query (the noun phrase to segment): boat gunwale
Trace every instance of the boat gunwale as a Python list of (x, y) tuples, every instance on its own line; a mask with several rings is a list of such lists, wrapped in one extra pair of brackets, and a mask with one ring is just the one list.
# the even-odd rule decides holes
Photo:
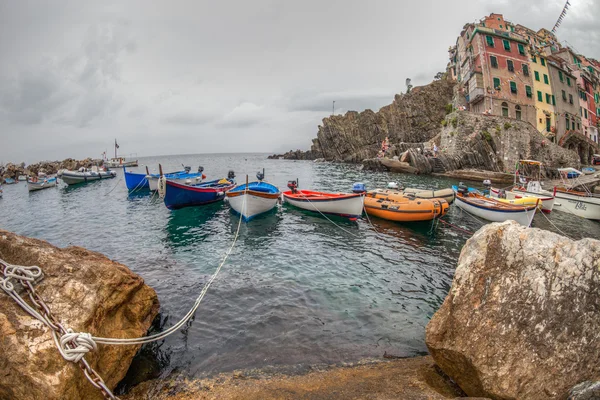
[[(301, 202), (328, 202), (346, 200), (363, 197), (363, 194), (359, 193), (333, 193), (319, 192), (307, 191), (303, 190), (294, 195), (291, 191), (287, 191), (282, 193), (285, 198)], [(316, 195), (316, 197), (312, 197), (304, 195), (304, 193), (310, 193)], [(301, 195), (297, 194), (300, 193)]]
[(464, 203), (480, 209), (496, 212), (511, 213), (526, 213), (530, 211), (535, 211), (538, 206), (522, 206), (505, 203), (494, 204), (494, 202), (489, 199), (481, 198), (476, 198), (479, 202), (492, 203), (493, 205), (487, 207), (483, 205), (477, 203), (472, 200), (472, 196), (465, 197), (461, 194), (457, 193), (456, 200), (460, 199)]

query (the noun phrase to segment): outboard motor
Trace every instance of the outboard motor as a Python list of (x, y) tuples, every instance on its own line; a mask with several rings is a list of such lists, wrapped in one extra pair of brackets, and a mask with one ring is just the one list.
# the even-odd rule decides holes
[(288, 181), (287, 187), (291, 190), (292, 193), (297, 193), (297, 191), (298, 185), (296, 180), (292, 180), (294, 181)]
[(264, 171), (258, 171), (256, 175), (256, 176), (258, 180), (258, 181), (262, 182), (264, 179)]
[(483, 181), (483, 184), (484, 188), (483, 193), (486, 195), (490, 195), (491, 188), (492, 184), (490, 180), (488, 179), (487, 179)]
[(185, 173), (188, 174), (190, 173), (191, 169), (191, 167), (189, 166), (185, 166), (184, 169)]
[(233, 170), (229, 170), (228, 175), (228, 179), (230, 180), (234, 180), (235, 178), (235, 174)]
[(198, 169), (199, 170), (196, 172), (201, 173), (204, 171), (204, 168), (201, 166), (199, 166)]
[(464, 195), (468, 195), (469, 190), (468, 189), (468, 188), (463, 182), (459, 182), (457, 189), (458, 192)]
[(353, 184), (352, 192), (355, 193), (362, 194), (366, 192), (366, 185), (363, 183), (358, 182)]

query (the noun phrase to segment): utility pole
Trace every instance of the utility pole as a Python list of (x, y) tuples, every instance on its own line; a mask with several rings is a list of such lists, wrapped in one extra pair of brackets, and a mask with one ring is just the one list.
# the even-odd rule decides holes
[(332, 115), (336, 114), (335, 113), (335, 100), (333, 101), (332, 110)]

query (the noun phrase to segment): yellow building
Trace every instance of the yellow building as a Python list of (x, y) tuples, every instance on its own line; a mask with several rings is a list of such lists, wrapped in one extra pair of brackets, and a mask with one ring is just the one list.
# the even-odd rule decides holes
[(545, 135), (549, 134), (556, 128), (556, 119), (555, 110), (556, 100), (552, 90), (549, 70), (548, 69), (548, 63), (544, 55), (531, 55), (531, 66), (533, 77), (533, 81), (534, 91), (533, 96), (535, 100), (536, 112), (536, 126), (538, 130)]

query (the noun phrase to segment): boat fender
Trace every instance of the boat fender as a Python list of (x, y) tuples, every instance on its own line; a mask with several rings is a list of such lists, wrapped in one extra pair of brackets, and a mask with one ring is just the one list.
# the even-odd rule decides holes
[(355, 193), (365, 193), (366, 191), (366, 186), (364, 183), (358, 182), (356, 183), (354, 183), (353, 186), (352, 192)]
[(192, 183), (191, 179), (186, 179), (185, 184), (187, 185), (191, 185)]

